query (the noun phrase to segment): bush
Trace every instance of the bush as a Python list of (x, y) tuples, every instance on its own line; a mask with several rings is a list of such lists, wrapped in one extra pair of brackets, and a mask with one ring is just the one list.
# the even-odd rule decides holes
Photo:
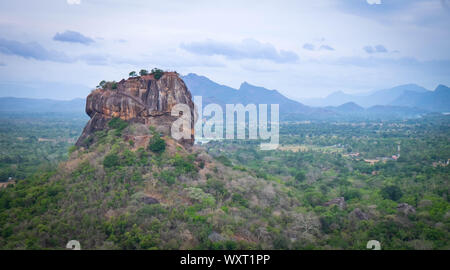
[(77, 150), (77, 146), (76, 145), (72, 145), (70, 148), (69, 146), (68, 153), (70, 155), (75, 151)]
[(394, 201), (398, 201), (403, 195), (403, 194), (400, 188), (396, 186), (386, 186), (381, 190), (381, 194), (384, 199), (389, 199)]
[(107, 82), (104, 80), (102, 80), (97, 87), (97, 88), (101, 88), (105, 89), (105, 86)]
[(116, 117), (111, 119), (108, 124), (109, 127), (116, 130), (115, 135), (117, 136), (121, 136), (121, 132), (128, 126), (128, 122), (125, 121), (121, 119)]
[(304, 172), (302, 171), (300, 171), (296, 173), (294, 177), (296, 181), (301, 182), (303, 182), (306, 178), (306, 176)]
[(144, 69), (142, 69), (139, 71), (139, 75), (142, 76), (148, 75), (148, 71)]
[(249, 206), (248, 200), (245, 199), (242, 195), (238, 193), (234, 193), (232, 196), (232, 200), (234, 204), (235, 203), (242, 206), (246, 208), (250, 207)]
[(156, 153), (160, 153), (164, 152), (166, 147), (166, 143), (162, 138), (155, 134), (150, 139), (148, 149)]
[(109, 168), (113, 167), (118, 166), (120, 162), (119, 161), (119, 157), (115, 154), (107, 154), (109, 155), (105, 156), (103, 163), (104, 167)]
[(183, 173), (190, 173), (196, 171), (196, 168), (194, 164), (194, 160), (193, 156), (190, 155), (185, 158), (177, 153), (174, 158), (173, 160), (173, 164), (175, 167), (175, 171), (180, 174)]
[(157, 81), (158, 80), (163, 76), (164, 72), (163, 70), (157, 68), (153, 68), (155, 69), (152, 69), (151, 73), (154, 77)]
[(222, 155), (215, 158), (222, 163), (224, 165), (230, 167), (232, 166), (232, 163), (226, 156)]
[(164, 181), (169, 185), (171, 185), (175, 183), (176, 182), (176, 178), (174, 173), (170, 171), (162, 171), (159, 176), (160, 179)]
[(110, 89), (114, 90), (117, 89), (118, 84), (117, 83), (116, 81), (108, 81), (102, 80), (97, 87), (98, 88), (106, 89)]
[(189, 198), (193, 200), (198, 202), (204, 206), (211, 207), (213, 207), (214, 206), (216, 202), (214, 197), (210, 194), (206, 193), (201, 189), (196, 187), (190, 187), (185, 189), (188, 193)]
[(349, 190), (345, 190), (342, 195), (347, 201), (353, 199), (361, 199), (361, 194), (358, 190), (354, 189), (347, 189)]

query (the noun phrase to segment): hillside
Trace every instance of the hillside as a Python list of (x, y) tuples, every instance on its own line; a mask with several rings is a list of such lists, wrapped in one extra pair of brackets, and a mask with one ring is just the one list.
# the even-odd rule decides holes
[[(82, 249), (342, 249), (365, 249), (368, 239), (379, 239), (383, 249), (448, 249), (448, 237), (450, 205), (447, 200), (448, 156), (448, 116), (435, 119), (413, 120), (385, 124), (364, 122), (360, 123), (300, 124), (285, 125), (281, 129), (282, 147), (275, 151), (260, 151), (255, 143), (244, 141), (214, 142), (202, 147), (185, 147), (167, 136), (161, 136), (155, 129), (144, 124), (112, 119), (104, 130), (93, 133), (95, 137), (87, 147), (71, 147), (69, 160), (51, 168), (38, 170), (31, 176), (0, 189), (0, 249), (64, 249), (68, 240), (75, 239), (79, 241)], [(402, 145), (402, 156), (397, 162), (389, 157), (396, 152), (399, 140)], [(362, 159), (373, 159), (387, 155), (389, 160), (370, 165)], [(354, 157), (344, 154), (350, 151), (360, 154)]]

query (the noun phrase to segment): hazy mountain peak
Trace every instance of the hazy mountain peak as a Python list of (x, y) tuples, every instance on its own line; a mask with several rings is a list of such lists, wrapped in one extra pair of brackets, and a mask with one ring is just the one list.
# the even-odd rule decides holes
[(338, 108), (355, 109), (359, 110), (363, 110), (363, 107), (360, 106), (354, 102), (348, 102), (343, 104), (339, 106), (338, 107)]
[(435, 92), (442, 91), (449, 91), (450, 89), (450, 88), (445, 85), (441, 84), (440, 84), (436, 87)]

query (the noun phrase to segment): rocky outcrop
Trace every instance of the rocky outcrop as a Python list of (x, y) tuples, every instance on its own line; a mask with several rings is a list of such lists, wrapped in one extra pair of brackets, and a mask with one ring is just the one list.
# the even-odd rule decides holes
[(401, 213), (406, 214), (404, 215), (414, 214), (416, 213), (416, 209), (412, 206), (406, 203), (401, 203), (397, 205), (397, 210)]
[(325, 203), (324, 202), (324, 206), (327, 206), (336, 205), (342, 210), (346, 208), (346, 203), (344, 197), (339, 197), (332, 199), (332, 200)]
[(355, 208), (350, 214), (350, 217), (358, 220), (368, 220), (369, 218), (369, 216), (360, 209), (359, 208)]
[(161, 78), (155, 79), (153, 75), (147, 75), (138, 77), (134, 77), (118, 82), (116, 89), (96, 89), (87, 97), (86, 104), (86, 112), (91, 118), (77, 142), (76, 146), (86, 146), (89, 142), (89, 137), (95, 132), (100, 130), (107, 129), (108, 123), (111, 119), (117, 117), (122, 119), (131, 123), (139, 123), (155, 127), (157, 131), (165, 135), (171, 135), (171, 125), (179, 116), (171, 116), (171, 110), (177, 104), (187, 104), (191, 111), (191, 139), (181, 139), (180, 143), (186, 145), (192, 145), (194, 141), (194, 106), (190, 92), (183, 81), (176, 72), (165, 72)]
[(143, 202), (145, 204), (159, 204), (159, 201), (155, 198), (146, 196), (141, 198), (141, 202)]

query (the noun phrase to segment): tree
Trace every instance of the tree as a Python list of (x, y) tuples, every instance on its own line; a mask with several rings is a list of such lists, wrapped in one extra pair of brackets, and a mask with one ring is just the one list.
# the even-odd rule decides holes
[(119, 165), (119, 157), (115, 154), (107, 154), (109, 155), (105, 156), (103, 163), (104, 167), (109, 168), (114, 167)]
[(132, 71), (129, 73), (129, 77), (136, 77), (137, 75), (136, 71)]
[(306, 178), (306, 176), (304, 172), (302, 171), (300, 171), (295, 174), (295, 179), (299, 182), (303, 182)]
[(103, 88), (104, 89), (107, 82), (104, 80), (102, 80), (97, 87), (98, 88)]
[(144, 69), (142, 69), (139, 71), (139, 75), (142, 76), (148, 75), (148, 71)]
[(151, 71), (151, 73), (154, 77), (157, 80), (161, 78), (163, 76), (164, 72), (163, 70), (157, 68), (153, 68)]
[(403, 194), (400, 188), (396, 186), (386, 186), (381, 190), (381, 194), (384, 199), (389, 199), (395, 201), (399, 200), (403, 195)]
[(148, 149), (156, 153), (161, 153), (165, 151), (166, 145), (165, 141), (159, 136), (156, 134), (154, 134), (150, 139)]

